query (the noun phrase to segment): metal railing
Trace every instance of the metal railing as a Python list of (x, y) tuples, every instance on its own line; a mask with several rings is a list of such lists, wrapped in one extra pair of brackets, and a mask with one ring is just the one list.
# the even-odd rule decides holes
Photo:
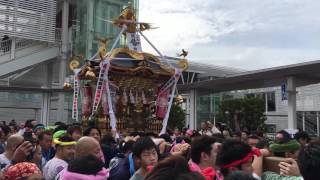
[(28, 39), (16, 39), (15, 49), (17, 50), (26, 48), (39, 44), (43, 44), (44, 42), (37, 41)]
[[(61, 29), (56, 29), (56, 36), (55, 34), (56, 41), (55, 43), (51, 43), (40, 41), (28, 39), (16, 38), (12, 38), (5, 40), (0, 41), (0, 56), (10, 55), (10, 59), (8, 60), (11, 60), (15, 58), (16, 51), (34, 46), (39, 45), (41, 45), (47, 47), (55, 45), (59, 45), (61, 42)], [(34, 51), (30, 51), (30, 53), (34, 53)]]
[(12, 40), (10, 39), (6, 39), (8, 40), (4, 40), (0, 42), (0, 56), (7, 54), (9, 54), (11, 52), (11, 48)]

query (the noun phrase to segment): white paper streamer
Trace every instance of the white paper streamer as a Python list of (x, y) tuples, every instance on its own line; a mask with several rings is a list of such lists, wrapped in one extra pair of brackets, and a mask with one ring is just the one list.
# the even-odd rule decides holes
[(124, 88), (123, 93), (124, 100), (127, 104), (128, 100), (127, 94), (125, 89)]
[(116, 119), (114, 111), (113, 112), (112, 98), (111, 96), (109, 82), (108, 73), (110, 61), (108, 58), (105, 60), (108, 65), (106, 70), (105, 73), (105, 86), (106, 84), (105, 88), (106, 86), (107, 96), (109, 98), (107, 98), (109, 109), (110, 125), (113, 130), (116, 130)]
[(130, 90), (129, 94), (130, 98), (130, 102), (131, 104), (135, 104), (135, 99), (131, 90)]
[(135, 101), (138, 105), (139, 102), (138, 101), (138, 91), (136, 91), (135, 97)]
[(144, 91), (142, 91), (142, 96), (143, 104), (146, 105), (147, 103), (147, 102)]

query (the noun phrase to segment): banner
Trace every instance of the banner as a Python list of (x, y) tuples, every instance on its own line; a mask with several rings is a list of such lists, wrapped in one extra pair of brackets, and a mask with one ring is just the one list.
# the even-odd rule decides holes
[(73, 100), (72, 115), (72, 119), (76, 120), (77, 123), (78, 121), (78, 102), (80, 87), (80, 80), (79, 75), (80, 69), (75, 69), (74, 72), (75, 72), (74, 79), (74, 85)]
[(282, 101), (287, 100), (288, 100), (287, 85), (288, 84), (284, 83), (281, 85), (281, 97)]
[(135, 51), (142, 52), (141, 43), (140, 37), (138, 33), (128, 33), (127, 31), (126, 35), (127, 43), (128, 48)]

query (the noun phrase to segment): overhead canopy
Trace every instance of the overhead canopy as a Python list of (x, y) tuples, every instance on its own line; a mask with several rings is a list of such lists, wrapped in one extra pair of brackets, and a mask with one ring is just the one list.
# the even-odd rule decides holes
[[(219, 77), (223, 77), (237, 73), (240, 73), (246, 71), (242, 69), (216, 65), (209, 63), (202, 63), (194, 61), (188, 61), (188, 63), (189, 65), (187, 70), (185, 71), (190, 72), (199, 73), (199, 76), (203, 77), (208, 76)], [(175, 66), (176, 63), (180, 60), (182, 60), (180, 58), (165, 56), (166, 60), (167, 58), (171, 64)]]
[(295, 77), (297, 87), (306, 85), (313, 84), (320, 82), (320, 60), (307, 62), (283, 66), (251, 71), (229, 75), (225, 77), (212, 80), (207, 80), (190, 84), (184, 85), (179, 85), (178, 88), (181, 91), (185, 91), (193, 89), (197, 89), (198, 91), (206, 94), (224, 91), (238, 90), (251, 89), (271, 87), (279, 86), (286, 81), (287, 77)]

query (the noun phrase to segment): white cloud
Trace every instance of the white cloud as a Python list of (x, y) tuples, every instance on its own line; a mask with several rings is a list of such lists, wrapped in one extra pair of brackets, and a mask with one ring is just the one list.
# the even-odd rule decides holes
[(186, 1), (181, 0), (169, 1), (161, 1), (150, 0), (146, 1), (140, 1), (140, 20), (144, 22), (153, 22), (155, 26), (159, 26), (160, 28), (144, 33), (165, 52), (171, 53), (178, 51), (182, 48), (189, 48), (198, 43), (207, 43), (212, 41), (216, 37), (230, 33), (237, 30), (245, 30), (251, 28), (243, 23), (234, 23), (230, 21), (228, 15), (223, 11), (218, 10), (213, 12), (211, 12), (209, 1), (202, 0), (192, 1), (194, 0)]
[[(140, 5), (139, 20), (154, 23), (153, 26), (158, 26), (161, 28), (145, 32), (148, 38), (163, 52), (168, 55), (174, 55), (183, 48), (189, 49), (190, 53), (190, 59), (197, 61), (202, 61), (210, 59), (215, 63), (222, 65), (252, 69), (281, 65), (310, 60), (320, 57), (320, 33), (320, 18), (319, 18), (320, 1), (304, 0), (261, 0), (259, 1), (253, 0), (163, 0), (159, 1), (153, 0), (140, 0)], [(151, 51), (151, 47), (150, 49), (143, 40), (143, 46), (146, 51)]]

